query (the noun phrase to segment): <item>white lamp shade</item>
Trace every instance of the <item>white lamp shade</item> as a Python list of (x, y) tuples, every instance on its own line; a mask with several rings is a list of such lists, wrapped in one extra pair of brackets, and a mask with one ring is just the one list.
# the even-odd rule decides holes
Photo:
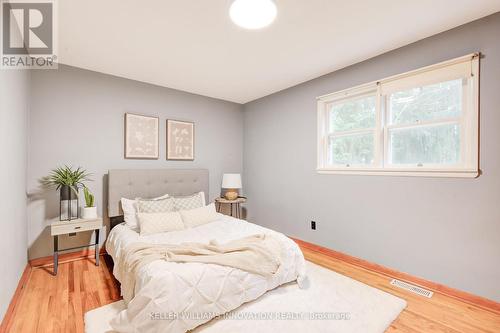
[(223, 177), (222, 184), (222, 188), (229, 189), (240, 189), (242, 188), (241, 175), (239, 174), (224, 174)]

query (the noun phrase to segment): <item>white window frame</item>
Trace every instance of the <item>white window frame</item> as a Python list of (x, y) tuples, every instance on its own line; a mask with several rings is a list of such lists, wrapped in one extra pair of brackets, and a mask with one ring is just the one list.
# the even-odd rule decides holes
[[(378, 175), (413, 176), (450, 177), (466, 177), (471, 178), (479, 176), (479, 53), (474, 53), (430, 66), (330, 94), (317, 97), (317, 124), (318, 128), (317, 139), (317, 173), (336, 174)], [(376, 94), (376, 113), (374, 133), (374, 163), (370, 165), (328, 165), (328, 140), (333, 134), (329, 130), (329, 105), (348, 99), (371, 94)], [(391, 164), (389, 160), (389, 130), (396, 128), (406, 128), (427, 125), (441, 125), (447, 123), (459, 123), (461, 127), (461, 154), (460, 163), (455, 165), (407, 165)], [(415, 124), (397, 125), (389, 124), (388, 96), (393, 92), (415, 87), (453, 80), (459, 78), (466, 80), (466, 86), (462, 98), (462, 112), (459, 118), (441, 119)], [(368, 132), (373, 129), (344, 131), (340, 135)]]

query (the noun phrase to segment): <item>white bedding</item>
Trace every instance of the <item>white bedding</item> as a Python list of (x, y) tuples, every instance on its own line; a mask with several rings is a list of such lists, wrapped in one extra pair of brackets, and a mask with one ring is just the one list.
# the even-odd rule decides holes
[[(178, 244), (185, 242), (194, 242), (207, 243), (212, 240), (222, 243), (257, 234), (272, 234), (280, 240), (285, 254), (282, 259), (283, 268), (280, 273), (269, 278), (230, 267), (199, 263), (178, 263), (163, 261), (155, 261), (143, 267), (136, 278), (135, 296), (129, 304), (127, 309), (122, 311), (112, 322), (113, 328), (120, 332), (185, 332), (207, 322), (214, 317), (232, 310), (243, 304), (259, 297), (267, 291), (275, 288), (280, 285), (303, 277), (305, 273), (305, 262), (299, 247), (291, 240), (285, 236), (272, 230), (241, 220), (219, 214), (218, 220), (207, 224), (185, 230), (142, 236), (137, 231), (123, 224), (117, 226), (111, 231), (106, 244), (106, 248), (116, 264), (125, 247), (135, 242)], [(117, 279), (121, 280), (119, 269), (115, 265), (114, 272)]]

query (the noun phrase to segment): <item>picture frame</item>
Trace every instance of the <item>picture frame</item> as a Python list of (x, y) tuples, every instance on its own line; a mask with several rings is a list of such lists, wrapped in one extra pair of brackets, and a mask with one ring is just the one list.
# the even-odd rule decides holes
[(159, 117), (153, 116), (141, 115), (130, 113), (125, 113), (124, 122), (124, 157), (127, 159), (159, 159)]
[(167, 130), (166, 143), (167, 151), (166, 158), (167, 160), (188, 161), (194, 161), (195, 129), (194, 122), (169, 119), (167, 119)]

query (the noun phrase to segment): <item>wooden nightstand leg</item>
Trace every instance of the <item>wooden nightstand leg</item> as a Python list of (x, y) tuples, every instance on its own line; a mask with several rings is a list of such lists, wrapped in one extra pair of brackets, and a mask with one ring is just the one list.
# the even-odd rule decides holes
[(99, 231), (101, 230), (97, 229), (95, 231), (95, 238), (96, 242), (95, 247), (95, 256), (96, 266), (99, 266)]
[(53, 238), (54, 244), (53, 263), (53, 275), (57, 275), (58, 267), (58, 235), (55, 235)]

